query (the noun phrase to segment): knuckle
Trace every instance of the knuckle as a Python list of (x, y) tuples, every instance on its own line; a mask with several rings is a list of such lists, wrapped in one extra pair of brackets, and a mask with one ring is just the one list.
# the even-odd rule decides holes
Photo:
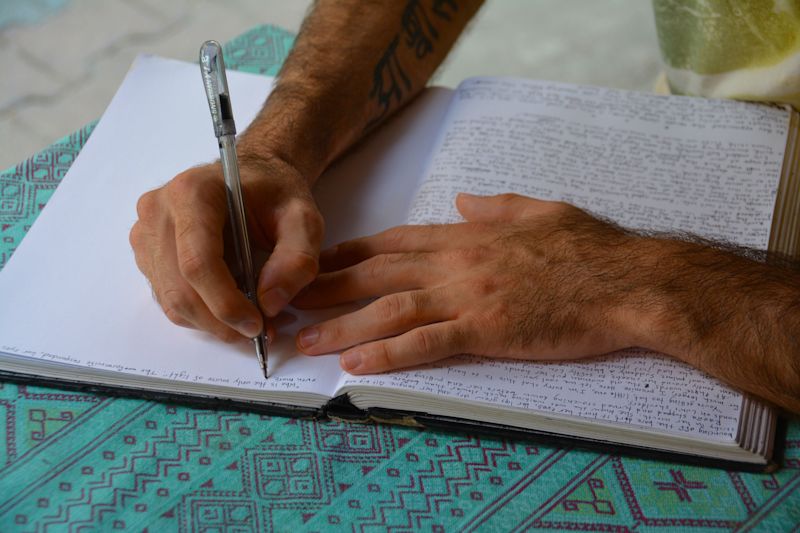
[[(490, 313), (484, 312), (475, 312), (461, 317), (464, 323), (465, 329), (477, 332), (492, 331), (495, 336), (498, 330), (495, 329), (489, 329), (497, 326), (490, 317)], [(483, 336), (479, 335), (477, 339), (483, 339)]]
[(490, 326), (497, 330), (504, 329), (510, 324), (517, 322), (520, 317), (516, 317), (514, 312), (511, 306), (504, 302), (498, 302), (487, 316), (487, 320), (490, 322)]
[(498, 283), (494, 277), (487, 275), (481, 275), (469, 281), (469, 289), (471, 293), (482, 298), (489, 296), (497, 291), (498, 287)]
[(319, 212), (312, 203), (305, 199), (295, 199), (289, 204), (289, 209), (304, 220), (311, 222), (316, 222), (322, 220)]
[(511, 204), (522, 198), (519, 194), (513, 193), (502, 193), (498, 198), (502, 203), (507, 204)]
[(421, 290), (404, 293), (407, 302), (404, 306), (405, 310), (411, 312), (415, 316), (422, 316), (426, 313), (430, 303), (430, 299), (427, 293)]
[(472, 233), (476, 235), (481, 235), (481, 236), (489, 234), (491, 235), (496, 233), (497, 227), (495, 223), (479, 222), (469, 222), (469, 228)]
[(405, 308), (404, 304), (401, 298), (398, 294), (392, 294), (379, 299), (376, 306), (376, 314), (379, 320), (393, 323), (399, 320), (402, 315)]
[(347, 330), (340, 325), (336, 319), (324, 325), (319, 327), (319, 339), (327, 344), (338, 346), (340, 342), (348, 337)]
[(191, 322), (185, 319), (179, 312), (174, 309), (170, 307), (164, 310), (164, 313), (170, 321), (177, 326), (187, 328), (191, 326)]
[(186, 327), (190, 324), (188, 322), (175, 308), (165, 308), (164, 312), (168, 319), (174, 324), (179, 326)]
[(296, 273), (303, 282), (304, 285), (315, 278), (319, 270), (319, 266), (317, 258), (309, 252), (301, 251), (295, 251), (288, 261), (288, 267), (291, 271)]
[(135, 252), (142, 246), (142, 237), (143, 237), (140, 223), (136, 222), (132, 227), (129, 233), (129, 242), (131, 246)]
[(419, 354), (430, 354), (435, 350), (436, 344), (436, 336), (430, 329), (418, 328), (413, 330), (411, 339), (413, 350)]
[(189, 307), (188, 301), (181, 292), (175, 289), (168, 289), (161, 294), (158, 300), (165, 314), (170, 321), (179, 326), (189, 326), (190, 322), (187, 318)]
[(486, 250), (482, 247), (475, 246), (473, 247), (463, 248), (452, 250), (448, 250), (446, 253), (446, 261), (453, 264), (459, 268), (468, 269), (473, 267), (483, 262), (486, 255)]
[(401, 249), (406, 239), (406, 234), (403, 227), (393, 227), (383, 232), (382, 238), (387, 249), (392, 250)]
[(166, 185), (165, 189), (171, 201), (181, 200), (184, 199), (193, 193), (197, 183), (189, 170), (176, 176)]
[(187, 305), (187, 298), (177, 289), (165, 289), (156, 294), (157, 300), (165, 311), (169, 309), (177, 311), (182, 311)]
[(442, 345), (446, 347), (451, 353), (476, 352), (478, 348), (476, 344), (477, 338), (473, 330), (468, 329), (467, 325), (462, 322), (458, 322), (442, 332)]
[(370, 357), (372, 365), (376, 371), (385, 371), (394, 368), (394, 358), (386, 342), (381, 342), (374, 345), (371, 351)]
[(180, 254), (178, 261), (179, 270), (185, 279), (191, 282), (197, 282), (202, 280), (208, 276), (209, 272), (209, 268), (205, 259), (201, 256), (193, 251), (188, 251)]
[(146, 219), (151, 217), (156, 211), (158, 202), (157, 197), (158, 193), (155, 191), (150, 191), (145, 193), (138, 199), (136, 207), (137, 214), (140, 219)]
[(365, 276), (370, 279), (382, 278), (385, 274), (390, 262), (386, 255), (378, 255), (380, 256), (375, 256), (368, 259), (362, 264), (365, 271)]
[(493, 331), (495, 338), (504, 339), (506, 349), (510, 347), (514, 340), (511, 333), (520, 323), (525, 322), (525, 317), (516, 316), (512, 307), (504, 303), (499, 303), (491, 307), (491, 308), (475, 314), (468, 318), (468, 322), (471, 324), (474, 331)]
[(303, 199), (295, 199), (287, 206), (287, 211), (293, 214), (310, 233), (315, 238), (321, 237), (324, 230), (324, 220), (318, 208), (310, 201)]
[(186, 245), (199, 239), (204, 239), (211, 230), (209, 226), (205, 226), (202, 219), (197, 217), (189, 218), (183, 217), (175, 222), (175, 239), (176, 243), (182, 244)]
[(312, 204), (305, 204), (301, 211), (302, 217), (307, 223), (309, 227), (318, 229), (321, 231), (324, 226), (324, 219), (318, 208)]

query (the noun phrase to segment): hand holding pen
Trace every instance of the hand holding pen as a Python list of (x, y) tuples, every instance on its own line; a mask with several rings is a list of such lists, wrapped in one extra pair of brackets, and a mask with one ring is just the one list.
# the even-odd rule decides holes
[[(301, 163), (315, 160), (308, 157), (306, 144), (284, 131), (291, 107), (273, 95), (245, 132), (237, 136), (236, 148), (250, 232), (249, 241), (254, 248), (271, 251), (268, 260), (258, 273), (256, 289), (260, 306), (255, 306), (242, 291), (242, 277), (235, 274), (237, 260), (230, 257), (232, 239), (224, 235), (231, 230), (230, 218), (222, 161), (188, 168), (160, 187), (142, 195), (136, 207), (138, 218), (129, 234), (138, 267), (147, 278), (157, 301), (168, 319), (177, 325), (205, 331), (228, 343), (259, 336), (265, 326), (271, 338), (273, 331), (268, 319), (279, 314), (296, 295), (316, 277), (324, 224), (310, 189), (317, 173)], [(265, 135), (265, 131), (274, 131), (281, 134)], [(253, 95), (262, 101), (266, 94)]]

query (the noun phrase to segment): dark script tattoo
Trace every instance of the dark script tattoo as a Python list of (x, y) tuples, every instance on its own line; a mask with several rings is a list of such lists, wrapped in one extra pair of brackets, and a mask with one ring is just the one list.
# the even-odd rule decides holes
[[(413, 0), (406, 7), (402, 16), (402, 32), (406, 46), (415, 50), (417, 59), (421, 59), (433, 50), (433, 44), (439, 37), (436, 27), (420, 2)], [(451, 14), (441, 4), (441, 0), (434, 0), (432, 4), (432, 13), (445, 21), (451, 21)], [(447, 1), (457, 11), (457, 6), (451, 1)]]
[[(455, 0), (410, 0), (403, 11), (401, 19), (401, 30), (392, 40), (376, 65), (373, 74), (373, 85), (369, 97), (377, 102), (379, 109), (378, 115), (367, 124), (366, 129), (370, 129), (382, 120), (394, 104), (400, 104), (406, 95), (412, 88), (412, 83), (397, 56), (397, 48), (401, 41), (406, 48), (413, 50), (416, 58), (422, 59), (432, 52), (439, 37), (439, 33), (435, 23), (436, 19), (447, 22), (452, 21), (459, 8)], [(426, 8), (430, 7), (430, 13)]]
[(411, 90), (411, 82), (400, 64), (396, 54), (396, 49), (400, 39), (399, 36), (395, 36), (376, 66), (374, 73), (374, 81), (373, 88), (370, 94), (370, 98), (377, 99), (381, 107), (381, 114), (368, 125), (378, 121), (388, 110), (394, 100), (398, 103), (402, 101), (404, 92)]
[(433, 0), (432, 5), (433, 11), (436, 15), (445, 20), (450, 21), (458, 10), (458, 6), (455, 0)]

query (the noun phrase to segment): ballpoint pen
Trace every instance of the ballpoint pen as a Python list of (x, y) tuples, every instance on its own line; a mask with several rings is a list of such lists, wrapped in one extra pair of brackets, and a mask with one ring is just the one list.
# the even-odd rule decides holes
[[(199, 58), (203, 82), (219, 147), (222, 166), (226, 188), (235, 255), (238, 271), (241, 275), (237, 281), (240, 288), (251, 302), (258, 307), (251, 251), (242, 195), (237, 155), (235, 145), (236, 130), (231, 105), (221, 45), (213, 40), (208, 40), (201, 46)], [(260, 334), (253, 338), (256, 352), (264, 377), (268, 379), (268, 340), (263, 330)]]

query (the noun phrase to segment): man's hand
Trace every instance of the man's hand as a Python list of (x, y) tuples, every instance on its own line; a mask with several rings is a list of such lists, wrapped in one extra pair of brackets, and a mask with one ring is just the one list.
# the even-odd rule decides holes
[(491, 197), (458, 196), (457, 207), (467, 222), (453, 225), (397, 227), (370, 237), (344, 243), (320, 255), (324, 273), (294, 300), (298, 307), (313, 308), (378, 297), (363, 309), (299, 331), (296, 344), (308, 355), (342, 350), (341, 367), (354, 374), (373, 373), (425, 363), (460, 353), (520, 359), (556, 359), (579, 358), (637, 346), (674, 356), (738, 388), (800, 414), (800, 271), (794, 266), (767, 265), (708, 244), (637, 235), (601, 221), (568, 204), (542, 201), (509, 194)]
[(379, 297), (363, 309), (302, 330), (297, 336), (298, 347), (307, 354), (322, 354), (349, 348), (341, 355), (341, 367), (354, 374), (373, 373), (425, 363), (466, 352), (480, 355), (526, 359), (565, 359), (596, 355), (634, 345), (637, 337), (627, 317), (632, 286), (647, 277), (646, 273), (634, 272), (630, 262), (640, 239), (569, 205), (508, 194), (492, 197), (458, 196), (457, 207), (467, 222), (453, 225), (397, 227), (370, 237), (347, 242), (321, 254), (323, 273), (293, 303), (300, 308), (318, 308), (356, 300)]
[[(223, 232), (228, 216), (226, 192), (220, 164), (214, 164), (188, 169), (163, 186), (142, 196), (137, 206), (139, 219), (129, 233), (138, 266), (151, 283), (154, 295), (169, 319), (177, 325), (205, 330), (228, 342), (256, 336), (264, 326), (261, 314), (238, 288), (223, 258)], [(323, 231), (323, 222), (306, 181), (292, 166), (277, 158), (264, 160), (241, 158), (240, 169), (252, 246), (273, 251), (258, 277), (257, 288), (261, 308), (268, 317), (274, 316), (317, 274), (319, 249)]]

